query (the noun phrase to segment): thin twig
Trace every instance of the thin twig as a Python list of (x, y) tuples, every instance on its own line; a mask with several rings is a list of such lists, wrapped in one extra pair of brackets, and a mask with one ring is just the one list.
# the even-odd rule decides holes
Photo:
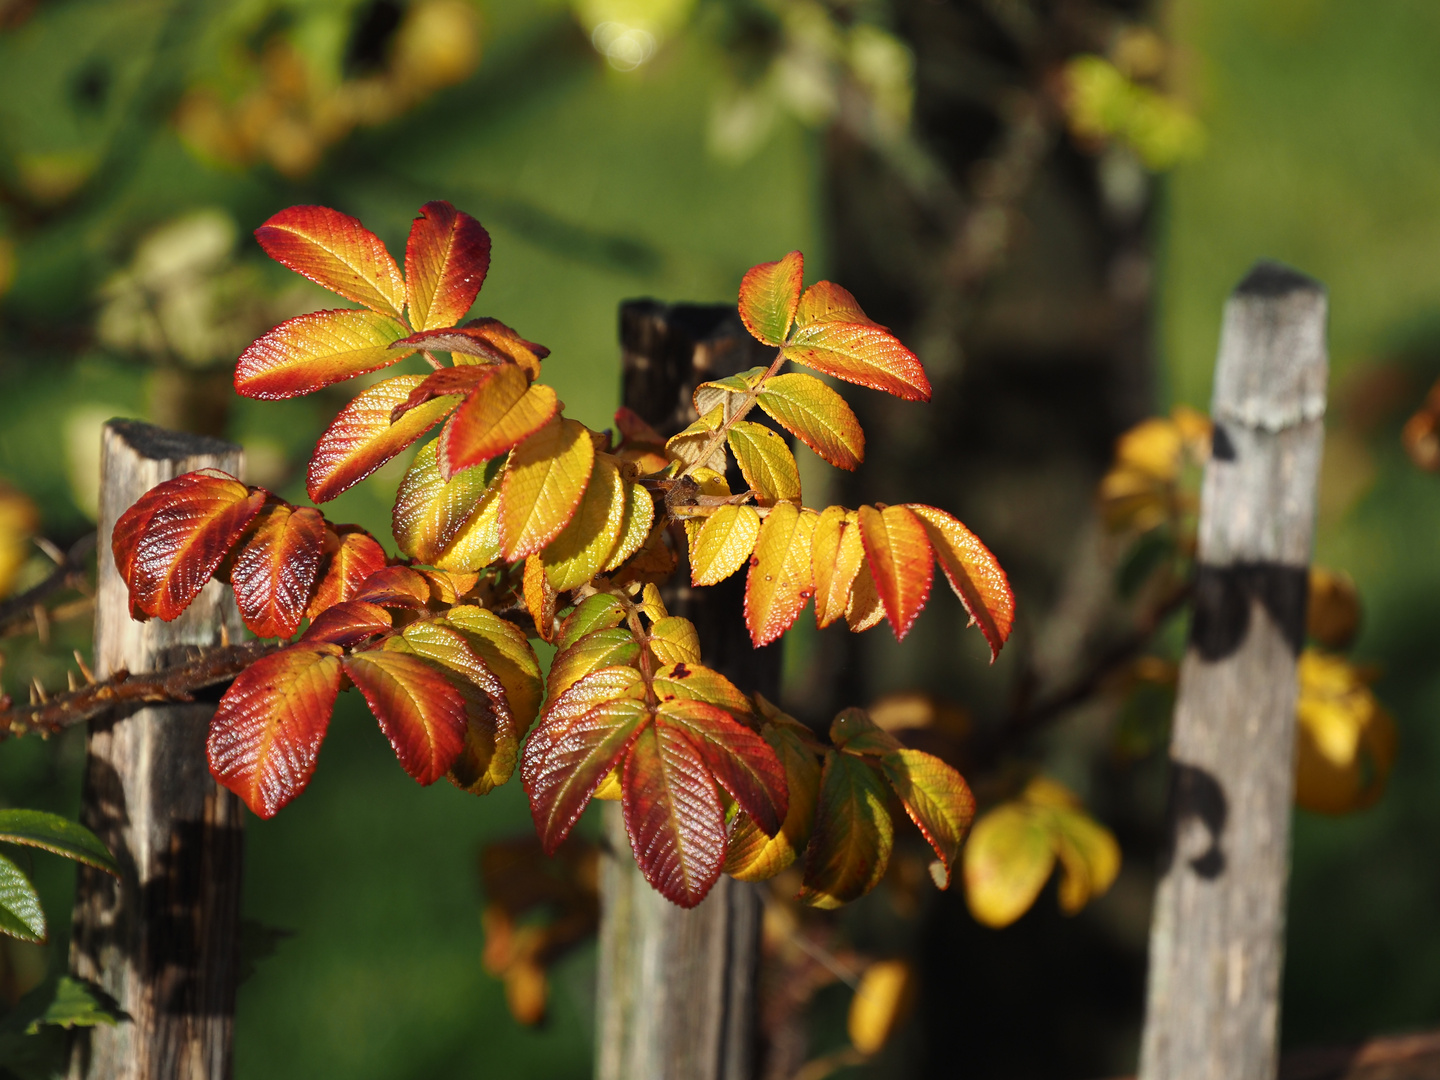
[[(97, 539), (96, 533), (92, 532), (78, 539), (59, 559), (55, 568), (48, 577), (23, 593), (0, 602), (0, 628), (21, 619), (33, 618), (35, 607), (52, 594), (71, 585), (76, 576), (85, 574), (85, 560), (95, 548)], [(46, 552), (54, 558), (53, 551)]]

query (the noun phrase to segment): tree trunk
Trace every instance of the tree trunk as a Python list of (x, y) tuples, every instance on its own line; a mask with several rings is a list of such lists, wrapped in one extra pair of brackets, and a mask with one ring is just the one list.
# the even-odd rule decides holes
[[(668, 902), (649, 886), (634, 863), (618, 804), (606, 804), (606, 855), (602, 863), (597, 1076), (600, 1080), (748, 1080), (753, 1075), (761, 901), (757, 887), (722, 876), (706, 900), (688, 912)], [(745, 332), (733, 308), (634, 301), (621, 306), (625, 404), (668, 437), (696, 419), (690, 398), (696, 384), (770, 362), (771, 353)], [(705, 662), (745, 689), (775, 697), (779, 679), (779, 647), (753, 649), (743, 623), (743, 576), (702, 591), (691, 592), (684, 566), (663, 593), (670, 612), (695, 621)]]
[(1296, 664), (1303, 642), (1327, 380), (1325, 291), (1316, 283), (1277, 264), (1260, 263), (1237, 288), (1226, 308), (1213, 394), (1214, 444), (1202, 491), (1193, 620), (1182, 669), (1171, 745), (1172, 793), (1169, 843), (1152, 926), (1147, 1012), (1141, 1059), (1141, 1080), (1267, 1080), (1275, 1076), (1295, 740)]
[[(71, 971), (111, 995), (128, 1017), (113, 1027), (99, 1026), (78, 1036), (69, 1071), (72, 1080), (222, 1080), (232, 1073), (232, 1039), (243, 845), (241, 803), (212, 780), (206, 764), (205, 739), (214, 704), (188, 704), (147, 708), (90, 722), (81, 820), (112, 849), (123, 871), (119, 881), (84, 866), (80, 869), (71, 952)], [(127, 592), (111, 555), (110, 538), (117, 518), (144, 493), (166, 479), (208, 466), (238, 475), (244, 467), (241, 448), (215, 439), (174, 433), (137, 422), (116, 420), (107, 424), (103, 435), (98, 604), (95, 631), (95, 670), (101, 678), (119, 671), (141, 672), (182, 661), (198, 647), (219, 644), (223, 628), (236, 635), (242, 629), (230, 592), (212, 581), (184, 614), (171, 623), (130, 619)]]

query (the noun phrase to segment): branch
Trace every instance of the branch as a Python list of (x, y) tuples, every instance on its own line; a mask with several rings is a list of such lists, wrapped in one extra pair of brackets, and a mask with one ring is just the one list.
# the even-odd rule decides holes
[(56, 562), (56, 567), (48, 577), (25, 592), (0, 603), (0, 628), (20, 619), (32, 617), (35, 606), (53, 593), (70, 586), (78, 575), (84, 575), (86, 571), (85, 561), (97, 544), (97, 534), (92, 531), (73, 543), (67, 552), (61, 553), (49, 545), (44, 548)]
[(50, 696), (35, 688), (31, 704), (17, 706), (6, 696), (0, 699), (0, 738), (35, 733), (49, 735), (126, 705), (191, 702), (196, 691), (231, 681), (250, 664), (285, 645), (253, 641), (207, 650), (191, 662), (133, 676), (121, 669), (108, 679)]

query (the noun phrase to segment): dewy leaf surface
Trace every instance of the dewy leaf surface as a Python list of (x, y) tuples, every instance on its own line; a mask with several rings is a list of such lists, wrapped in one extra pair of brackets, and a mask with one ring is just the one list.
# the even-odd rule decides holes
[(575, 589), (589, 581), (606, 565), (620, 538), (626, 512), (626, 495), (619, 470), (613, 458), (603, 455), (596, 458), (591, 477), (578, 506), (568, 525), (543, 551), (542, 557), (551, 586), (558, 592)]
[(868, 319), (848, 291), (830, 282), (818, 282), (805, 292), (797, 310), (796, 330), (784, 352), (785, 358), (850, 382), (890, 393), (907, 400), (930, 400), (931, 386), (917, 357), (884, 328)]
[(173, 620), (192, 602), (266, 501), (267, 493), (257, 488), (253, 492), (234, 478), (215, 470), (202, 470), (168, 480), (145, 494), (118, 519), (111, 538), (116, 565), (129, 588), (132, 612)]
[(409, 411), (392, 425), (391, 414), (423, 380), (423, 376), (411, 375), (387, 379), (364, 391), (343, 408), (319, 440), (310, 462), (307, 479), (308, 494), (315, 503), (325, 502), (357, 483), (421, 436), (427, 430), (456, 407), (458, 401), (452, 397), (436, 398)]
[(785, 373), (770, 379), (756, 398), (763, 410), (828, 462), (836, 467), (852, 471), (863, 461), (865, 444), (863, 430), (847, 402), (833, 389), (814, 377), (804, 373)]
[(833, 908), (864, 895), (878, 883), (888, 863), (893, 843), (893, 825), (885, 805), (886, 792), (874, 770), (859, 758), (839, 751), (826, 753), (814, 830), (806, 850), (801, 900), (819, 908)]
[(345, 659), (345, 670), (365, 698), (406, 772), (424, 786), (444, 777), (463, 747), (466, 728), (465, 703), (460, 693), (436, 667), (412, 652), (388, 648), (353, 655)]
[(792, 251), (780, 260), (755, 266), (743, 276), (739, 292), (739, 311), (746, 329), (760, 341), (777, 347), (785, 341), (800, 302), (803, 277), (803, 255), (798, 251)]
[(778, 832), (788, 809), (785, 773), (771, 746), (756, 732), (739, 723), (722, 709), (704, 702), (676, 699), (662, 705), (657, 715), (657, 724), (678, 729), (690, 740), (714, 778), (766, 834), (772, 836)]
[(865, 558), (857, 514), (839, 506), (831, 506), (822, 511), (817, 521), (812, 548), (812, 561), (815, 589), (815, 610), (817, 625), (823, 628), (845, 615), (853, 584)]
[(21, 869), (9, 859), (0, 855), (0, 932), (27, 942), (43, 943), (47, 936), (46, 921), (37, 891)]
[(649, 711), (641, 701), (615, 700), (604, 703), (552, 730), (544, 741), (532, 738), (525, 746), (525, 781), (535, 824), (546, 852), (552, 854), (567, 835), (603, 780), (649, 719)]
[(900, 748), (884, 754), (880, 759), (882, 770), (911, 818), (934, 849), (944, 869), (942, 888), (947, 887), (959, 855), (962, 842), (975, 813), (975, 800), (963, 777), (943, 761), (919, 750)]
[(748, 505), (720, 506), (706, 519), (692, 548), (691, 561), (692, 584), (698, 586), (713, 585), (733, 574), (747, 563), (754, 549), (761, 530), (761, 519), (754, 507)]
[(464, 470), (446, 481), (437, 463), (437, 441), (432, 441), (421, 448), (400, 484), (392, 512), (392, 530), (401, 552), (423, 562), (434, 566), (468, 521), (486, 493), (487, 485), (483, 470)]
[(118, 865), (110, 851), (90, 830), (77, 823), (53, 813), (29, 809), (0, 809), (0, 841), (35, 847), (84, 863), (118, 876), (120, 872)]
[(391, 349), (392, 344), (406, 334), (403, 325), (393, 317), (369, 310), (339, 309), (301, 315), (278, 325), (250, 345), (239, 357), (234, 378), (235, 389), (242, 396), (272, 401), (310, 393), (332, 384), (391, 365), (414, 353), (414, 349)]
[(510, 562), (539, 552), (565, 528), (574, 513), (589, 480), (595, 457), (594, 445), (587, 430), (575, 421), (557, 417), (515, 448), (504, 475), (501, 502), (501, 528), (505, 559)]
[(260, 817), (269, 818), (304, 789), (312, 775), (341, 681), (340, 647), (323, 643), (297, 646), (263, 657), (244, 670), (222, 698), (211, 724), (206, 749), (211, 771), (221, 784), (239, 796)]
[(682, 732), (654, 723), (639, 732), (624, 762), (622, 807), (631, 846), (643, 875), (661, 894), (683, 908), (692, 908), (703, 899), (718, 878), (724, 860), (726, 840), (724, 812), (714, 780), (697, 750)]
[(802, 511), (792, 503), (782, 502), (772, 507), (762, 525), (747, 579), (745, 606), (745, 618), (754, 644), (758, 647), (776, 640), (795, 620), (814, 591), (811, 561), (811, 544), (818, 515)]
[(869, 568), (897, 640), (903, 640), (927, 600), (932, 582), (934, 560), (925, 527), (919, 518), (903, 506), (890, 506), (882, 510), (867, 506), (859, 509), (859, 525)]
[(491, 241), (488, 232), (472, 216), (456, 210), (449, 202), (433, 201), (425, 204), (412, 224), (406, 247), (405, 273), (410, 319), (417, 331), (452, 326), (467, 313), (483, 284), (490, 263)]
[(758, 493), (761, 505), (772, 505), (780, 501), (797, 501), (802, 497), (798, 468), (792, 453), (782, 437), (762, 425), (748, 421), (736, 421), (728, 432), (727, 441), (748, 484)]
[(919, 504), (906, 504), (908, 508), (924, 523), (934, 554), (952, 588), (991, 646), (992, 661), (1009, 636), (1014, 618), (1014, 599), (1005, 572), (986, 546), (960, 522), (942, 510)]
[(318, 582), (306, 613), (307, 618), (313, 619), (329, 607), (352, 598), (367, 579), (386, 565), (386, 555), (379, 542), (358, 526), (342, 524), (334, 532), (327, 528), (325, 536), (325, 555), (321, 567)]
[(379, 312), (400, 318), (405, 299), (405, 284), (395, 263), (381, 241), (357, 219), (330, 208), (318, 206), (293, 206), (269, 218), (254, 234), (268, 256), (330, 290)]
[(543, 384), (530, 384), (521, 370), (512, 363), (493, 367), (493, 375), (467, 398), (447, 423), (439, 440), (440, 466), (447, 476), (496, 457), (536, 432), (557, 413), (559, 405), (555, 390)]
[(237, 605), (247, 627), (259, 638), (289, 638), (298, 630), (315, 588), (325, 550), (325, 522), (319, 511), (308, 507), (297, 508), (281, 503), (271, 503), (260, 512), (229, 574)]

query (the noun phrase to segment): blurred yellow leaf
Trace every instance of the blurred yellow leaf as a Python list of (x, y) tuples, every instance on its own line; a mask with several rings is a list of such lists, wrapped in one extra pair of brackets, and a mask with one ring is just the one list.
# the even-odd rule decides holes
[(1300, 658), (1297, 710), (1296, 801), (1301, 807), (1319, 813), (1341, 814), (1369, 807), (1383, 794), (1397, 750), (1397, 734), (1392, 718), (1379, 704), (1360, 673), (1344, 659), (1307, 648)]
[(1205, 132), (1197, 119), (1178, 101), (1131, 80), (1117, 66), (1096, 55), (1080, 55), (1067, 63), (1063, 72), (1068, 92), (1065, 103), (1071, 130), (1079, 139), (1091, 141), (1121, 140), (1153, 171), (1165, 171), (1186, 160), (1196, 157), (1204, 148)]
[(31, 539), (39, 525), (39, 515), (34, 503), (25, 495), (5, 485), (0, 485), (0, 596), (8, 595), (14, 585), (19, 570), (33, 553)]
[(871, 1056), (881, 1050), (909, 1011), (914, 999), (915, 975), (910, 965), (901, 959), (874, 962), (865, 970), (852, 1000), (848, 1016), (847, 1029), (852, 1045), (864, 1055)]
[(1099, 492), (1105, 519), (1112, 530), (1148, 531), (1171, 519), (1188, 506), (1189, 500), (1180, 490), (1182, 468), (1186, 463), (1201, 464), (1208, 455), (1211, 427), (1208, 418), (1184, 406), (1177, 406), (1169, 418), (1151, 418), (1141, 422), (1122, 434), (1117, 441), (1111, 469), (1102, 480)]

